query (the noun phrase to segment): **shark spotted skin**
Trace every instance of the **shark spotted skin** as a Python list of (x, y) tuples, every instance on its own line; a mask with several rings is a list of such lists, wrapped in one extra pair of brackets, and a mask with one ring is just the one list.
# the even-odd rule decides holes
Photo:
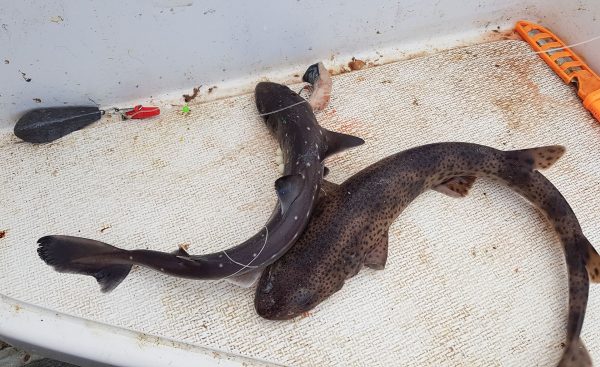
[(85, 238), (55, 235), (42, 237), (38, 241), (38, 255), (49, 265), (53, 266), (56, 271), (95, 276), (103, 291), (111, 291), (127, 276), (133, 264), (144, 266), (170, 275), (194, 279), (234, 279), (242, 285), (252, 284), (260, 275), (262, 269), (276, 260), (290, 248), (305, 228), (316, 203), (325, 171), (323, 160), (334, 153), (365, 143), (360, 138), (330, 131), (320, 127), (310, 106), (304, 99), (284, 85), (262, 81), (255, 87), (255, 97), (258, 110), (264, 118), (266, 125), (278, 140), (284, 161), (284, 176), (276, 180), (275, 187), (279, 200), (269, 220), (259, 232), (245, 242), (226, 250), (204, 255), (189, 255), (183, 247), (172, 253), (147, 250), (127, 250), (118, 248), (105, 243)]
[(588, 296), (589, 279), (598, 283), (600, 271), (600, 256), (583, 234), (575, 214), (559, 191), (537, 170), (550, 166), (564, 154), (563, 146), (552, 146), (514, 151), (502, 151), (484, 146), (466, 143), (441, 143), (417, 147), (388, 157), (362, 170), (340, 185), (325, 182), (323, 186), (324, 193), (318, 203), (307, 229), (295, 245), (281, 258), (265, 270), (258, 284), (255, 297), (255, 307), (259, 315), (268, 319), (290, 319), (310, 310), (341, 288), (346, 280), (358, 273), (363, 266), (383, 270), (387, 259), (389, 226), (416, 197), (427, 190), (432, 189), (454, 196), (465, 196), (477, 177), (486, 178), (502, 183), (523, 196), (537, 207), (546, 217), (557, 233), (563, 246), (568, 268), (569, 290), (569, 308), (565, 352), (558, 366), (591, 366), (591, 360), (580, 338)]

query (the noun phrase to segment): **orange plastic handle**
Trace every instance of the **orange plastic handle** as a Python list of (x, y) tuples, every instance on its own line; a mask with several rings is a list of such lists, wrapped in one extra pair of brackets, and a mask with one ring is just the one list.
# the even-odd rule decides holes
[(591, 93), (587, 96), (583, 102), (584, 103), (584, 107), (589, 110), (598, 121), (600, 121), (600, 89)]
[(515, 28), (517, 32), (524, 40), (528, 42), (531, 46), (539, 55), (561, 78), (566, 83), (570, 83), (575, 82), (578, 87), (578, 95), (583, 101), (583, 106), (600, 122), (600, 77), (582, 60), (555, 35), (547, 29), (539, 25), (525, 21), (518, 21)]

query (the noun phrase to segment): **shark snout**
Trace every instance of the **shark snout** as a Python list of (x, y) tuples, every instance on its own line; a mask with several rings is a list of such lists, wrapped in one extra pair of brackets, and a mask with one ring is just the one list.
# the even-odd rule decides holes
[[(287, 86), (271, 82), (261, 82), (256, 85), (254, 94), (257, 108), (260, 114), (267, 114), (278, 111), (283, 107), (290, 106), (303, 100), (301, 97), (287, 87)], [(267, 119), (268, 115), (263, 116)]]
[(287, 319), (284, 317), (282, 317), (280, 302), (277, 301), (274, 296), (276, 296), (276, 292), (272, 292), (273, 284), (270, 280), (266, 282), (261, 284), (257, 288), (255, 298), (255, 309), (258, 314), (262, 317), (269, 320), (278, 320)]
[(268, 296), (255, 297), (255, 309), (258, 315), (265, 319), (272, 320), (283, 320), (287, 318), (281, 316), (281, 312), (278, 311), (275, 300), (271, 296), (267, 295)]
[(289, 89), (288, 88), (279, 84), (270, 82), (261, 82), (256, 85), (255, 90), (255, 99), (257, 108), (259, 113), (262, 114), (274, 111), (277, 107), (277, 103), (281, 97), (282, 93)]
[(255, 99), (258, 112), (262, 114), (263, 113), (267, 112), (266, 107), (266, 103), (269, 93), (270, 88), (269, 83), (263, 82), (256, 84), (255, 91)]
[(286, 320), (294, 318), (311, 309), (318, 303), (316, 292), (307, 288), (289, 289), (286, 291), (280, 291), (272, 292), (273, 286), (268, 287), (258, 287), (255, 299), (255, 308), (257, 313), (262, 317), (269, 320)]

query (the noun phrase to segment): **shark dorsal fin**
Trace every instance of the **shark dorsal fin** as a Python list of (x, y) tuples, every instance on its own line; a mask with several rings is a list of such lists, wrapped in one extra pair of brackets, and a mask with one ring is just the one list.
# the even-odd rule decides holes
[(334, 154), (350, 148), (358, 146), (363, 144), (364, 140), (358, 137), (341, 133), (336, 132), (327, 130), (323, 128), (324, 133), (327, 146), (327, 150), (324, 158), (328, 157)]
[(300, 193), (302, 189), (304, 182), (300, 174), (296, 174), (294, 175), (289, 175), (281, 177), (275, 181), (275, 187), (280, 203), (282, 211), (282, 214), (286, 212), (290, 206), (296, 199)]

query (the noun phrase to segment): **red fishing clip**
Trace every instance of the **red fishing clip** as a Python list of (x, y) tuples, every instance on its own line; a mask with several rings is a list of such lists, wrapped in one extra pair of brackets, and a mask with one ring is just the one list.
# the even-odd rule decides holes
[(160, 107), (137, 105), (131, 109), (123, 110), (119, 111), (127, 111), (122, 114), (123, 119), (145, 119), (151, 117), (156, 116), (160, 114)]

